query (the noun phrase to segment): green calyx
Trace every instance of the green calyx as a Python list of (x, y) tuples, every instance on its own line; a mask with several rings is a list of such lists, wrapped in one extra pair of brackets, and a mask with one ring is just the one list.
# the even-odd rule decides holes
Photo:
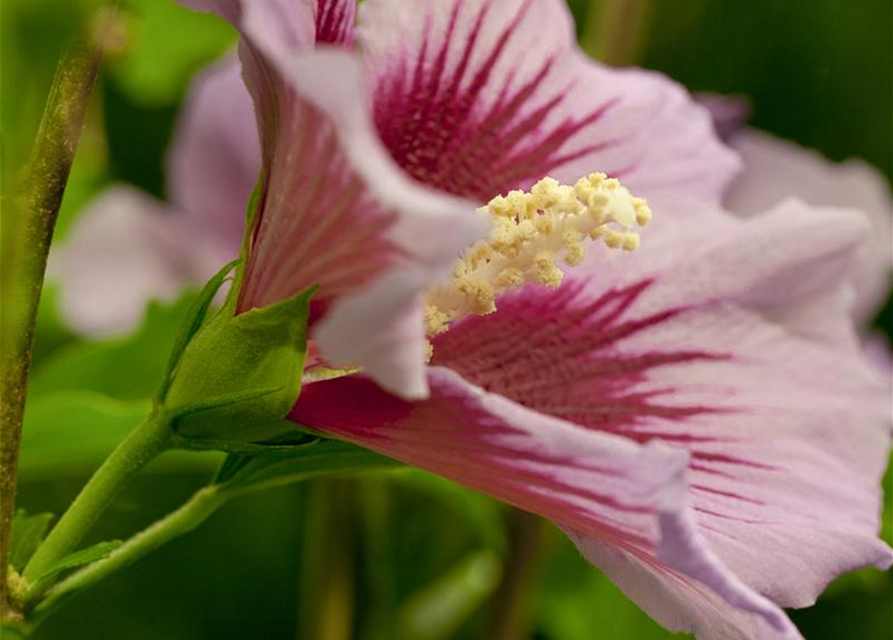
[(170, 418), (171, 427), (177, 436), (190, 440), (201, 439), (237, 442), (261, 442), (297, 429), (284, 420), (298, 397), (306, 352), (309, 305), (314, 287), (275, 304), (234, 315), (233, 295), (225, 306), (214, 314), (210, 313), (211, 300), (234, 266), (230, 264), (209, 282), (197, 298), (173, 351), (167, 377), (160, 390), (157, 403)]

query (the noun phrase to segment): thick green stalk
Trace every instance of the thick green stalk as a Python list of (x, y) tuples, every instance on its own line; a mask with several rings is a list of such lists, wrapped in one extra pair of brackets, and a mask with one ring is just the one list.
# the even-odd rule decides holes
[(587, 53), (599, 60), (613, 66), (631, 66), (639, 61), (648, 33), (654, 0), (592, 0), (581, 39), (581, 45)]
[[(67, 49), (60, 61), (26, 172), (18, 178), (18, 185), (9, 185), (5, 175), (2, 219), (3, 243), (0, 251), (3, 303), (0, 315), (0, 620), (9, 615), (7, 572), (16, 489), (16, 481), (24, 405), (36, 317), (50, 245), (57, 216), (94, 85), (101, 54), (92, 37), (84, 37)], [(12, 198), (6, 195), (12, 186)]]
[[(111, 503), (122, 487), (147, 464), (171, 445), (172, 436), (167, 417), (162, 413), (155, 412), (151, 415), (130, 434), (109, 456), (89, 481), (29, 561), (23, 573), (24, 580), (33, 585), (57, 562), (73, 551), (101, 514)], [(40, 594), (29, 592), (29, 598)]]

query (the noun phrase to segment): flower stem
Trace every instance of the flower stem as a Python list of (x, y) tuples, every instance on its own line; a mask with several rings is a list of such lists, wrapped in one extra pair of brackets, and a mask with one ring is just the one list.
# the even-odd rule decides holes
[(494, 595), (491, 605), (492, 616), (490, 632), (487, 637), (493, 640), (521, 640), (531, 637), (530, 599), (544, 549), (546, 545), (546, 523), (541, 518), (513, 508), (508, 514), (509, 536), (509, 558), (500, 588)]
[(346, 640), (352, 637), (354, 622), (354, 559), (355, 547), (354, 532), (355, 483), (348, 479), (323, 479), (310, 485), (304, 521), (304, 535), (302, 543), (302, 560), (299, 590), (297, 638), (312, 638), (316, 640)]
[(35, 608), (34, 613), (39, 616), (47, 615), (70, 596), (98, 582), (108, 576), (142, 558), (172, 539), (185, 534), (195, 529), (230, 498), (234, 495), (223, 491), (219, 485), (210, 485), (196, 492), (191, 499), (178, 509), (134, 536), (104, 559), (91, 564), (70, 576), (50, 589), (39, 605)]
[(581, 42), (583, 49), (592, 56), (605, 63), (614, 66), (628, 66), (638, 63), (647, 37), (654, 0), (592, 0), (585, 24)]
[[(61, 559), (72, 552), (101, 514), (110, 504), (121, 488), (149, 462), (169, 447), (172, 439), (167, 417), (163, 413), (154, 412), (129, 435), (110, 455), (89, 481), (32, 557), (25, 568), (23, 576), (28, 583), (35, 584), (45, 572)], [(41, 594), (28, 592), (30, 598)]]
[[(69, 46), (60, 60), (27, 169), (13, 189), (13, 198), (3, 198), (3, 226), (2, 267), (3, 310), (0, 319), (0, 620), (12, 614), (8, 600), (7, 575), (22, 423), (36, 317), (48, 254), (55, 224), (98, 70), (101, 54), (92, 36), (86, 36)], [(9, 185), (3, 183), (3, 192), (7, 193)]]

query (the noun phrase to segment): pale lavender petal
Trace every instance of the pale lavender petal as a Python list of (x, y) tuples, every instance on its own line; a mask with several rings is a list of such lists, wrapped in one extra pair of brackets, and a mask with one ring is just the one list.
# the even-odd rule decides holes
[(697, 102), (706, 108), (710, 114), (715, 130), (722, 140), (727, 141), (742, 129), (752, 113), (752, 108), (749, 100), (742, 96), (730, 96), (707, 92), (702, 92), (695, 95)]
[[(643, 442), (659, 438), (691, 452), (691, 502), (700, 532), (718, 557), (748, 586), (783, 605), (808, 606), (829, 581), (842, 573), (864, 565), (890, 566), (891, 550), (876, 537), (880, 502), (879, 482), (890, 452), (890, 381), (867, 364), (838, 292), (847, 288), (848, 264), (868, 229), (863, 220), (848, 213), (789, 205), (757, 220), (742, 222), (718, 214), (677, 222), (650, 237), (654, 243), (630, 256), (595, 253), (556, 291), (533, 286), (499, 298), (494, 315), (468, 318), (434, 339), (434, 364), (451, 368), (471, 382), (534, 409), (593, 430), (613, 433)], [(794, 312), (804, 305), (812, 314)]]
[(768, 624), (762, 619), (737, 609), (696, 581), (653, 562), (607, 544), (594, 537), (589, 537), (568, 529), (567, 533), (587, 559), (602, 570), (629, 598), (639, 604), (646, 613), (669, 630), (694, 634), (698, 640), (802, 640), (802, 635), (789, 623), (780, 629)]
[(864, 347), (866, 356), (871, 363), (885, 376), (887, 376), (893, 385), (893, 349), (891, 346), (889, 338), (883, 333), (879, 331), (874, 331), (868, 335), (864, 342)]
[(162, 203), (132, 187), (113, 185), (87, 206), (69, 238), (51, 253), (47, 277), (61, 284), (61, 311), (64, 318), (75, 330), (88, 335), (103, 336), (126, 333), (134, 329), (142, 318), (148, 300), (172, 300), (186, 283), (195, 280), (197, 266), (207, 261), (200, 238), (191, 235), (178, 224), (179, 214)]
[(184, 214), (182, 224), (190, 229), (190, 234), (201, 241), (213, 258), (200, 274), (207, 279), (224, 264), (238, 256), (245, 223), (248, 202), (260, 172), (260, 147), (252, 102), (241, 78), (240, 65), (235, 57), (228, 57), (200, 74), (193, 83), (185, 102), (167, 158), (167, 176), (172, 204)]
[(370, 77), (376, 125), (391, 155), (407, 172), (422, 183), (482, 202), (511, 189), (525, 187), (548, 174), (569, 182), (598, 169), (621, 178), (630, 187), (647, 196), (667, 192), (717, 200), (737, 168), (737, 159), (716, 139), (708, 114), (677, 85), (660, 75), (639, 70), (613, 70), (586, 58), (575, 44), (573, 22), (562, 0), (440, 0), (410, 4), (399, 0), (369, 0), (361, 6), (359, 38)]
[(291, 416), (297, 423), (340, 437), (433, 472), (550, 519), (575, 532), (612, 545), (618, 551), (640, 556), (681, 580), (687, 576), (703, 583), (698, 588), (742, 611), (755, 614), (746, 623), (765, 632), (764, 638), (793, 639), (800, 637), (778, 607), (749, 589), (723, 567), (698, 534), (685, 498), (688, 491), (685, 475), (688, 458), (683, 451), (655, 442), (639, 445), (630, 440), (553, 418), (471, 385), (449, 369), (434, 367), (429, 370), (431, 396), (426, 402), (408, 403), (393, 398), (366, 379), (351, 377), (307, 385)]
[(180, 4), (197, 11), (215, 13), (242, 30), (246, 29), (268, 41), (271, 45), (281, 49), (300, 50), (312, 47), (314, 43), (353, 43), (357, 0), (178, 0)]
[[(413, 324), (409, 318), (419, 318), (420, 293), (443, 276), (461, 250), (486, 232), (469, 203), (430, 191), (411, 181), (384, 152), (370, 122), (357, 61), (347, 52), (331, 49), (303, 55), (288, 54), (259, 44), (255, 45), (278, 75), (290, 84), (273, 93), (279, 117), (266, 122), (265, 134), (269, 154), (261, 210), (240, 299), (240, 309), (268, 304), (317, 284), (313, 336), (326, 357), (335, 363), (361, 365), (388, 388), (405, 397), (421, 397), (425, 391), (422, 323)], [(392, 348), (397, 335), (405, 338), (406, 348)]]
[[(254, 99), (261, 133), (264, 179), (256, 224), (237, 309), (241, 311), (273, 303), (313, 285), (320, 287), (313, 301), (311, 336), (331, 364), (362, 366), (389, 389), (405, 397), (422, 397), (426, 392), (423, 351), (424, 339), (420, 316), (420, 292), (442, 277), (460, 251), (486, 232), (470, 203), (423, 188), (410, 180), (388, 156), (373, 129), (358, 62), (346, 51), (333, 48), (306, 53), (315, 43), (307, 39), (286, 37), (270, 24), (277, 14), (272, 3), (242, 3), (234, 22), (244, 36), (240, 48), (246, 83)], [(331, 37), (351, 38), (354, 10), (323, 0), (290, 7), (295, 14), (309, 10)], [(287, 24), (304, 24), (307, 16), (288, 15)], [(396, 340), (407, 346), (393, 349)]]
[(859, 160), (852, 160), (842, 163), (833, 163), (816, 152), (753, 129), (744, 129), (731, 139), (731, 144), (743, 156), (745, 170), (734, 183), (727, 197), (726, 206), (732, 211), (743, 216), (757, 215), (787, 198), (796, 197), (811, 205), (841, 207), (861, 211), (869, 215), (874, 229), (871, 242), (862, 248), (854, 273), (854, 282), (858, 295), (855, 306), (855, 316), (862, 321), (869, 321), (888, 297), (893, 271), (893, 222), (893, 203), (887, 181), (876, 169)]

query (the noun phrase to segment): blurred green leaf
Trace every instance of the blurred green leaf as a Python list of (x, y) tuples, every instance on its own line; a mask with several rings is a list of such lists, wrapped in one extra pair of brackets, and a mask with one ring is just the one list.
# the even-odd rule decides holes
[(64, 391), (32, 396), (27, 403), (19, 467), (22, 479), (26, 481), (42, 477), (60, 477), (85, 474), (96, 468), (108, 454), (149, 412), (152, 403), (147, 399), (120, 400), (92, 391)]
[(401, 640), (440, 640), (450, 637), (496, 590), (502, 577), (502, 569), (499, 556), (490, 549), (482, 549), (473, 553), (460, 562), (449, 572), (425, 587), (409, 599), (401, 613), (399, 627)]
[[(151, 411), (150, 399), (120, 400), (96, 392), (75, 390), (52, 393), (32, 397), (27, 406), (19, 466), (20, 479), (24, 482), (46, 479), (84, 476), (96, 469), (114, 448)], [(173, 453), (167, 455), (152, 467), (158, 470), (210, 470), (218, 455)]]
[(670, 637), (691, 638), (683, 634), (673, 635), (654, 622), (635, 604), (624, 596), (616, 586), (603, 574), (582, 558), (574, 546), (564, 535), (554, 530), (552, 550), (544, 564), (534, 596), (535, 617), (538, 629), (548, 640), (590, 640), (602, 632), (606, 638), (634, 638), (638, 640), (665, 640)]
[(24, 163), (30, 152), (44, 106), (62, 51), (72, 38), (82, 32), (88, 19), (103, 0), (69, 0), (62, 2), (55, 0), (3, 0), (0, 24), (2, 28), (2, 55), (0, 59), (0, 73), (5, 91), (0, 92), (0, 130), (3, 146), (0, 161), (3, 171), (11, 173)]
[(50, 523), (54, 517), (52, 513), (42, 513), (31, 516), (23, 509), (18, 509), (15, 514), (12, 527), (12, 540), (9, 558), (9, 562), (15, 570), (20, 572), (43, 540), (47, 532)]
[(502, 553), (506, 551), (507, 543), (505, 530), (499, 503), (485, 496), (436, 475), (417, 469), (407, 469), (394, 476), (395, 481), (403, 482), (414, 489), (424, 493), (435, 500), (474, 529), (482, 545)]
[(90, 390), (120, 399), (140, 399), (152, 397), (161, 381), (172, 345), (178, 332), (181, 321), (194, 296), (186, 293), (177, 302), (166, 305), (154, 302), (149, 305), (141, 328), (133, 335), (108, 340), (79, 342), (60, 349), (34, 369), (29, 385), (31, 397), (62, 390)]
[(130, 38), (129, 46), (123, 55), (112, 61), (110, 68), (117, 82), (131, 99), (146, 105), (173, 104), (181, 96), (190, 78), (202, 66), (212, 61), (236, 41), (236, 32), (231, 26), (216, 17), (187, 10), (171, 0), (127, 0), (121, 3)]
[[(92, 391), (70, 390), (32, 396), (27, 404), (19, 468), (20, 482), (25, 483), (44, 480), (87, 476), (98, 467), (113, 449), (151, 410), (151, 401), (147, 398), (123, 400)], [(222, 455), (212, 452), (182, 452), (175, 451), (165, 454), (148, 468), (153, 472), (210, 472), (218, 465)]]

